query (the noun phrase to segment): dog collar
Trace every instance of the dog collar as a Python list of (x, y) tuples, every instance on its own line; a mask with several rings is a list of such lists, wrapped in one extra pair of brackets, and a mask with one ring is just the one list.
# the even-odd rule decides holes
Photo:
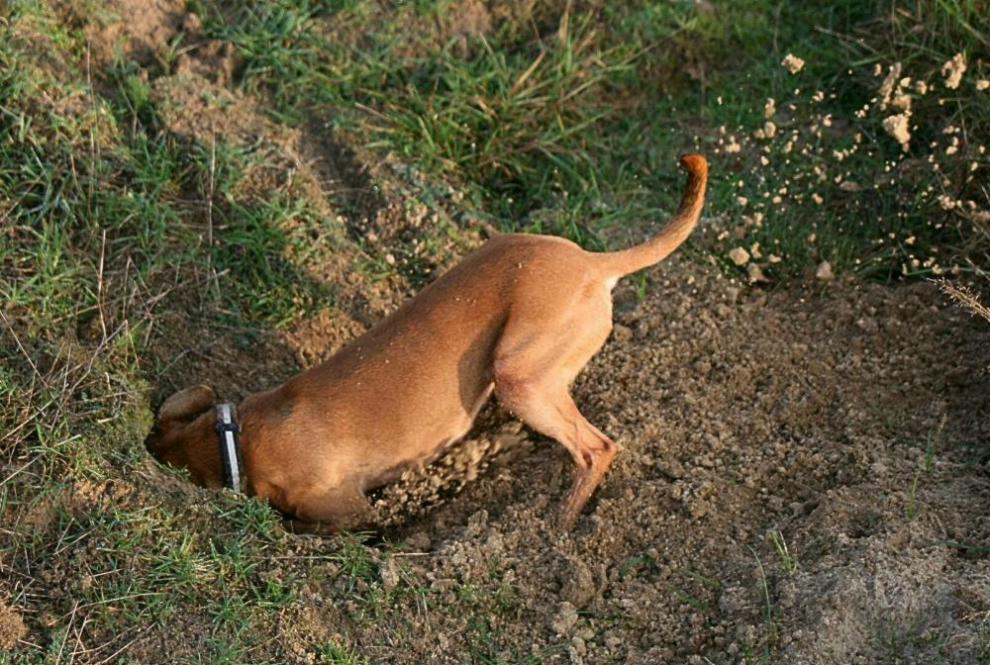
[(217, 405), (217, 418), (216, 429), (218, 436), (220, 454), (224, 471), (224, 481), (226, 487), (240, 491), (243, 474), (243, 467), (241, 449), (239, 438), (240, 429), (235, 418), (235, 408), (233, 404), (225, 402)]

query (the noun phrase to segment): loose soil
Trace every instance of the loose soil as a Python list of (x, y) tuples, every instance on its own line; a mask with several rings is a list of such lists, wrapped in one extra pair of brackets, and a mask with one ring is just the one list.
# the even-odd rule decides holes
[[(769, 642), (784, 663), (874, 662), (890, 653), (916, 663), (945, 656), (951, 662), (974, 662), (986, 645), (980, 631), (990, 603), (990, 566), (985, 545), (990, 534), (990, 468), (984, 443), (990, 433), (987, 329), (945, 304), (931, 284), (891, 288), (846, 281), (823, 289), (741, 293), (710, 270), (675, 261), (651, 273), (657, 279), (641, 301), (631, 289), (619, 290), (614, 336), (578, 382), (573, 393), (585, 414), (625, 446), (576, 533), (561, 535), (554, 531), (557, 504), (568, 488), (571, 460), (556, 444), (527, 435), (527, 453), (494, 468), (424, 517), (398, 530), (431, 547), (427, 556), (410, 558), (412, 568), (432, 580), (481, 585), (495, 570), (519, 592), (520, 619), (499, 624), (507, 642), (526, 652), (564, 643), (570, 662), (681, 662), (691, 654), (731, 663)], [(464, 649), (465, 620), (433, 615), (417, 655), (373, 654), (405, 663)], [(781, 534), (779, 551), (770, 534)]]

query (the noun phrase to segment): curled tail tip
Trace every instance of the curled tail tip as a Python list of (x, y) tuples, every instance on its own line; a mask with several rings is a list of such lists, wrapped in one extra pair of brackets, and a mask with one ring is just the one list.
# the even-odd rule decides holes
[(680, 160), (680, 165), (693, 176), (703, 177), (707, 176), (708, 168), (708, 163), (705, 157), (700, 154), (694, 153), (681, 155)]

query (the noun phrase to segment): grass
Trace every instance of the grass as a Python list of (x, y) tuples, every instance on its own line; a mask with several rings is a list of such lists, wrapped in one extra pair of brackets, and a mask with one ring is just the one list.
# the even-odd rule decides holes
[[(382, 282), (400, 275), (416, 286), (472, 241), (478, 226), (564, 235), (594, 249), (622, 246), (657, 228), (679, 198), (676, 153), (699, 148), (712, 157), (711, 232), (694, 246), (711, 250), (729, 275), (745, 276), (724, 257), (731, 246), (756, 243), (785, 261), (762, 266), (767, 278), (785, 284), (827, 259), (835, 268), (883, 280), (926, 277), (939, 268), (985, 269), (985, 239), (967, 209), (942, 210), (939, 195), (988, 207), (979, 177), (967, 182), (969, 163), (987, 168), (976, 138), (990, 134), (990, 97), (971, 86), (985, 70), (989, 12), (985, 2), (835, 3), (825, 6), (747, 0), (700, 12), (695, 4), (648, 1), (545, 2), (530, 18), (496, 21), (483, 36), (462, 38), (442, 25), (451, 2), (190, 0), (187, 7), (202, 16), (205, 36), (234, 43), (239, 58), (234, 89), (257, 100), (260, 115), (289, 132), (317, 125), (370, 168), (365, 189), (427, 209), (429, 224), (379, 243), (347, 226), (367, 212), (354, 192), (331, 188), (325, 201), (302, 195), (278, 155), (220, 131), (212, 141), (180, 136), (170, 128), (155, 77), (172, 74), (187, 43), (171, 41), (155, 61), (140, 63), (125, 52), (99, 64), (84, 23), (92, 3), (19, 0), (0, 9), (0, 510), (0, 591), (29, 612), (33, 640), (0, 662), (57, 662), (154, 652), (153, 642), (177, 625), (197, 637), (173, 657), (186, 662), (283, 662), (299, 640), (283, 630), (312, 584), (339, 584), (337, 599), (355, 603), (348, 620), (386, 626), (398, 642), (417, 629), (416, 618), (447, 609), (443, 593), (404, 582), (385, 590), (380, 568), (391, 547), (348, 537), (304, 546), (287, 536), (267, 506), (226, 494), (199, 495), (181, 479), (150, 464), (141, 443), (151, 424), (151, 404), (168, 381), (194, 379), (173, 369), (175, 346), (220, 345), (236, 329), (239, 358), (254, 358), (262, 335), (285, 330), (345, 297), (344, 281), (321, 278), (324, 263), (345, 254), (358, 282)], [(965, 88), (915, 99), (919, 127), (905, 159), (922, 161), (936, 152), (945, 177), (929, 193), (881, 126), (879, 115), (856, 120), (854, 113), (876, 90), (871, 67), (900, 61), (907, 75), (939, 82), (938, 68), (958, 50), (972, 56)], [(509, 649), (499, 627), (532, 618), (514, 586), (494, 576), (462, 591), (456, 609), (472, 619), (457, 647), (480, 662), (497, 662)], [(779, 134), (798, 129), (809, 152), (784, 153), (784, 140), (750, 139), (739, 152), (726, 152), (727, 142), (761, 128), (768, 96), (789, 114)], [(343, 628), (299, 647), (325, 664), (372, 662)], [(687, 575), (676, 589), (690, 605), (709, 606), (716, 589)], [(855, 144), (862, 146), (821, 183), (806, 174)], [(626, 563), (622, 573), (655, 579), (661, 564), (646, 555)], [(793, 77), (778, 64), (789, 50), (808, 55), (806, 70)], [(818, 135), (803, 130), (829, 113), (850, 123)], [(964, 128), (962, 149), (947, 157), (947, 124)], [(793, 182), (781, 206), (763, 196), (781, 182)], [(892, 160), (903, 177), (873, 188)], [(853, 172), (863, 191), (841, 187)], [(787, 568), (783, 537), (773, 543)]]
[(365, 665), (371, 661), (353, 653), (349, 648), (331, 644), (319, 649), (319, 662), (324, 665)]
[(786, 574), (791, 575), (797, 570), (798, 566), (797, 560), (791, 552), (782, 533), (777, 527), (768, 532), (768, 538), (778, 555), (782, 568)]
[[(882, 3), (833, 3), (827, 6), (779, 5), (768, 23), (763, 2), (734, 3), (732, 9), (700, 15), (688, 4), (629, 3), (621, 8), (591, 1), (530, 29), (510, 23), (464, 48), (456, 39), (438, 46), (427, 36), (400, 29), (423, 9), (407, 7), (380, 24), (358, 50), (343, 34), (369, 20), (368, 6), (358, 2), (337, 10), (314, 2), (243, 3), (243, 21), (212, 24), (212, 32), (241, 46), (246, 62), (240, 83), (247, 91), (269, 95), (280, 116), (290, 121), (333, 113), (338, 131), (364, 137), (364, 149), (406, 157), (431, 177), (463, 187), (471, 204), (502, 228), (562, 234), (594, 249), (625, 243), (675, 203), (678, 187), (673, 155), (689, 147), (705, 150), (715, 158), (711, 210), (763, 219), (746, 237), (785, 259), (763, 267), (773, 279), (792, 277), (824, 258), (836, 267), (887, 280), (896, 275), (923, 276), (948, 269), (985, 239), (962, 214), (942, 211), (937, 194), (986, 205), (985, 195), (968, 176), (969, 163), (986, 161), (973, 140), (952, 158), (921, 146), (941, 140), (944, 127), (962, 124), (971, 138), (984, 134), (990, 120), (987, 100), (973, 93), (916, 95), (913, 117), (920, 129), (908, 156), (881, 130), (879, 110), (860, 121), (854, 114), (877, 93), (871, 66), (903, 62), (904, 73), (933, 81), (933, 74), (957, 49), (974, 55), (987, 47), (986, 21), (979, 2), (919, 3), (889, 11)], [(777, 141), (747, 141), (740, 153), (725, 153), (723, 130), (742, 139), (763, 125), (764, 101), (773, 96), (783, 110)], [(889, 167), (937, 155), (947, 182), (935, 192), (919, 190), (919, 174), (890, 178)], [(810, 64), (796, 77), (779, 64), (790, 49), (807, 54)], [(766, 183), (786, 184), (779, 204)], [(834, 152), (851, 153), (836, 169)], [(821, 126), (826, 116), (843, 119), (829, 128)]]
[[(772, 663), (772, 653), (776, 649), (779, 638), (779, 628), (774, 609), (767, 573), (757, 552), (751, 548), (747, 546), (756, 562), (762, 589), (762, 596), (765, 607), (763, 614), (763, 650), (760, 662), (765, 663)], [(746, 654), (746, 662), (755, 662), (754, 651)]]

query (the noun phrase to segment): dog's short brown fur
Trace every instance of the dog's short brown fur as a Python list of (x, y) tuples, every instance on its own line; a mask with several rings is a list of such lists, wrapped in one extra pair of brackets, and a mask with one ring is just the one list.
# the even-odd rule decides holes
[[(368, 525), (374, 515), (364, 492), (395, 479), (406, 466), (424, 463), (467, 432), (479, 410), (493, 392), (504, 406), (532, 428), (560, 442), (572, 455), (577, 469), (574, 485), (563, 507), (562, 526), (570, 529), (620, 447), (583, 417), (568, 392), (573, 379), (605, 342), (612, 328), (611, 290), (619, 278), (663, 260), (689, 236), (701, 214), (707, 177), (707, 162), (697, 154), (680, 158), (690, 177), (678, 213), (657, 236), (641, 245), (614, 253), (591, 253), (566, 240), (550, 236), (502, 235), (490, 240), (361, 337), (327, 360), (272, 390), (247, 397), (238, 407), (247, 492), (265, 499), (295, 520), (333, 530)], [(173, 394), (160, 408), (157, 425), (147, 441), (148, 449), (164, 462), (188, 469), (194, 481), (206, 487), (222, 487), (223, 475), (215, 427), (214, 390), (198, 385)]]

